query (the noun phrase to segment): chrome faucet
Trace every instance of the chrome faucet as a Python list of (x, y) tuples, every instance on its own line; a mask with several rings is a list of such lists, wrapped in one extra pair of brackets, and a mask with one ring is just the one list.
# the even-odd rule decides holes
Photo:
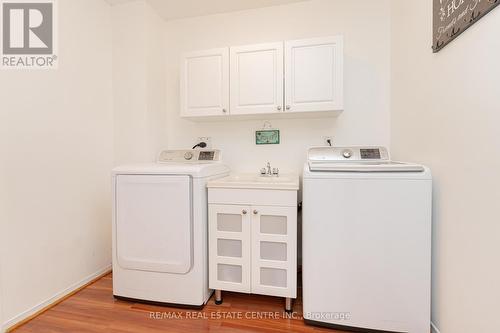
[(267, 167), (266, 165), (267, 171), (267, 175), (270, 176), (272, 175), (272, 170), (270, 162), (267, 162)]
[(261, 175), (264, 176), (278, 176), (279, 174), (279, 169), (277, 168), (272, 168), (270, 162), (267, 162), (266, 167), (262, 168), (260, 171)]

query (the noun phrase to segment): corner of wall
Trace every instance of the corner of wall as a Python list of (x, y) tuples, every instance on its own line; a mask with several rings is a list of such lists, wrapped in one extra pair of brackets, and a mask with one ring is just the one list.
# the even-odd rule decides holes
[(113, 32), (113, 103), (114, 125), (114, 160), (115, 164), (153, 161), (159, 148), (165, 142), (166, 112), (165, 98), (166, 84), (166, 65), (164, 45), (164, 26), (165, 22), (147, 2), (142, 1), (113, 6), (112, 18)]
[(431, 333), (441, 333), (441, 332), (433, 322), (431, 320)]
[(2, 282), (1, 273), (1, 263), (0, 266), (0, 333), (4, 333), (5, 331), (3, 313), (3, 294), (2, 285), (1, 280)]

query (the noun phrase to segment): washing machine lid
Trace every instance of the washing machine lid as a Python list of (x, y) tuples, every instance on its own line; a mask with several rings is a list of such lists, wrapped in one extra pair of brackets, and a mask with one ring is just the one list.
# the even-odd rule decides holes
[(229, 167), (221, 162), (221, 154), (219, 150), (205, 149), (197, 150), (168, 150), (162, 151), (159, 155), (156, 163), (150, 163), (123, 165), (117, 167), (112, 170), (113, 175), (130, 174), (134, 174), (171, 175), (189, 175), (195, 178), (201, 178), (224, 174), (229, 172)]
[(309, 162), (309, 167), (311, 171), (347, 172), (422, 172), (425, 170), (423, 166), (415, 164), (391, 161), (386, 163), (331, 163), (313, 162)]
[(367, 172), (371, 173), (376, 172), (421, 172), (425, 171), (425, 167), (418, 164), (407, 163), (391, 161), (388, 150), (384, 147), (379, 147), (371, 146), (369, 147), (314, 147), (309, 149), (308, 156), (308, 164), (310, 172)]

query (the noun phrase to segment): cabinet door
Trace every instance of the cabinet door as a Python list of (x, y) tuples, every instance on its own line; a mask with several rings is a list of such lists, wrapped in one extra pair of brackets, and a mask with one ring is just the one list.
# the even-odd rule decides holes
[(186, 54), (182, 57), (180, 85), (181, 101), (181, 116), (204, 116), (223, 115), (229, 113), (229, 53), (228, 48), (217, 49), (195, 52)]
[(250, 269), (251, 261), (250, 244), (251, 229), (250, 225), (251, 219), (250, 207), (246, 206), (230, 205), (217, 205), (209, 204), (209, 288), (250, 293)]
[(296, 207), (252, 206), (252, 293), (295, 298), (296, 294), (297, 236), (297, 211)]
[(343, 110), (343, 38), (340, 36), (332, 37), (290, 41), (285, 42), (285, 111), (290, 112), (326, 111)]
[(247, 46), (231, 47), (230, 51), (231, 105), (231, 114), (251, 114), (280, 112), (283, 108), (283, 42), (271, 43)]

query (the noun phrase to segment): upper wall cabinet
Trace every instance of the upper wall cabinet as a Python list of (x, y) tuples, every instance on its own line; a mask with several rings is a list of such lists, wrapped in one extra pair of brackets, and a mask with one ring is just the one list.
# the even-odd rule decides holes
[(335, 114), (343, 110), (343, 37), (331, 37), (242, 46), (190, 53), (183, 56), (181, 64), (181, 116), (188, 117), (203, 118), (213, 116), (240, 116), (244, 115), (284, 117), (288, 114), (296, 116), (328, 111)]
[(229, 112), (229, 48), (221, 48), (190, 53), (183, 55), (181, 64), (180, 83), (180, 90), (181, 116), (211, 116), (222, 115)]
[(285, 42), (285, 85), (286, 89), (285, 98), (285, 111), (292, 112), (329, 111), (343, 109), (343, 41), (341, 36), (334, 37), (289, 41)]
[(283, 107), (283, 42), (236, 47), (230, 48), (230, 112), (232, 115), (241, 114), (249, 114), (270, 113), (281, 111)]

